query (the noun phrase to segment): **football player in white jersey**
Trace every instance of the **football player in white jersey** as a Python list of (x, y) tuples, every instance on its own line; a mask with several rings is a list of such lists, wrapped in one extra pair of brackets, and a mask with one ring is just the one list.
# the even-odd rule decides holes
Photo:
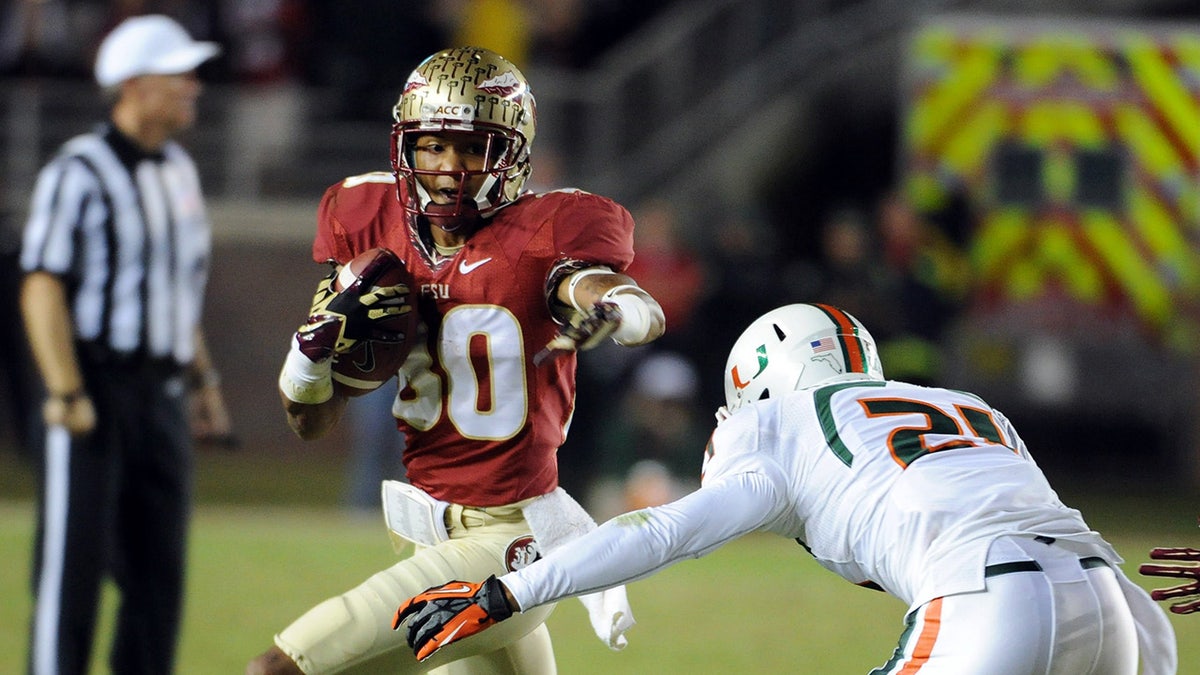
[(923, 675), (1128, 674), (1164, 675), (1176, 672), (1175, 636), (1165, 613), (1119, 570), (1120, 556), (1080, 515), (1060, 501), (1008, 419), (973, 394), (885, 380), (873, 338), (856, 318), (830, 305), (796, 304), (774, 309), (751, 324), (732, 348), (724, 374), (726, 398), (704, 460), (701, 489), (670, 504), (621, 515), (527, 568), (478, 583), (456, 582), (433, 588), (400, 605), (392, 627), (405, 629), (418, 659), (510, 616), (553, 601), (640, 579), (683, 559), (699, 557), (746, 533), (767, 531), (798, 540), (825, 567), (855, 584), (877, 587), (909, 605), (898, 647), (872, 675), (919, 672)]

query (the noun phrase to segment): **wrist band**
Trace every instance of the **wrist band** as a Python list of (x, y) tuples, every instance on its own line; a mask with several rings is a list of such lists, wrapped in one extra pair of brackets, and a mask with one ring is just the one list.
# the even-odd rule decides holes
[[(618, 329), (612, 333), (613, 340), (620, 344), (628, 346), (643, 344), (649, 336), (655, 322), (652, 316), (655, 312), (643, 296), (644, 291), (634, 284), (623, 284), (611, 288), (601, 297), (601, 301), (616, 304), (622, 314)], [(637, 293), (628, 291), (642, 291)]]
[(330, 400), (333, 396), (332, 359), (328, 359), (315, 363), (301, 352), (297, 342), (293, 340), (279, 376), (278, 384), (281, 391), (288, 399), (296, 403), (316, 405)]

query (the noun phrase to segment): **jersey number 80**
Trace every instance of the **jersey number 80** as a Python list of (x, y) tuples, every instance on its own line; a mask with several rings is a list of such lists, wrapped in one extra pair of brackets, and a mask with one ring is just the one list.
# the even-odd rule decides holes
[(447, 382), (431, 371), (432, 360), (424, 343), (415, 347), (400, 372), (415, 396), (401, 398), (397, 409), (404, 420), (416, 429), (426, 431), (434, 425), (442, 413), (443, 387), (448, 387), (448, 419), (465, 439), (503, 441), (516, 435), (526, 423), (529, 408), (521, 327), (515, 316), (504, 307), (493, 305), (462, 305), (453, 308), (443, 317), (437, 349)]

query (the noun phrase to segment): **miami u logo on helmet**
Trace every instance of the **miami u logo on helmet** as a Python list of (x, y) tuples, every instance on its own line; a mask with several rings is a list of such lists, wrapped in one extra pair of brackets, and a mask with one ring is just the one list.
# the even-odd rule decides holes
[(744, 389), (752, 380), (763, 372), (767, 366), (769, 361), (766, 352), (766, 345), (764, 344), (757, 347), (756, 353), (758, 364), (758, 371), (748, 380), (742, 380), (740, 376), (736, 364), (731, 371), (731, 375), (734, 386), (738, 389)]

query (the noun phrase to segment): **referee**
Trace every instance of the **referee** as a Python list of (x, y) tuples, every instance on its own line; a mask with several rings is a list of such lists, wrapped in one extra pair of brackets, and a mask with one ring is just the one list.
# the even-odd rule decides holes
[[(192, 479), (192, 434), (228, 435), (229, 420), (199, 325), (210, 257), (211, 233), (194, 162), (172, 136), (193, 125), (200, 86), (194, 69), (220, 52), (218, 44), (194, 41), (180, 25), (166, 16), (148, 15), (122, 21), (99, 45), (94, 73), (111, 106), (108, 120), (92, 132), (70, 139), (38, 175), (19, 260), (24, 273), (20, 299), (28, 340), (47, 394), (42, 410), (46, 427), (41, 472), (29, 664), (33, 675), (85, 673), (88, 669), (102, 581), (111, 578), (122, 594), (108, 663), (113, 674), (172, 673), (182, 610), (185, 554)], [(195, 415), (188, 418), (189, 388)]]

